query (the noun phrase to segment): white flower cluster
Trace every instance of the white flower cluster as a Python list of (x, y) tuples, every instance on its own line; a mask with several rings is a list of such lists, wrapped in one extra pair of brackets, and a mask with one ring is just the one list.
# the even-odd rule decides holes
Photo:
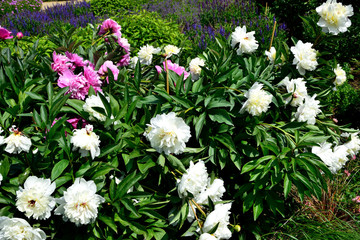
[(189, 69), (192, 77), (192, 81), (198, 80), (202, 69), (200, 68), (204, 66), (205, 66), (205, 61), (202, 59), (198, 57), (192, 59), (189, 64)]
[(74, 223), (78, 226), (88, 224), (95, 221), (97, 217), (98, 213), (98, 208), (101, 203), (105, 202), (105, 199), (96, 193), (96, 186), (93, 180), (87, 181), (82, 178), (77, 178), (72, 186), (71, 186), (64, 192), (64, 196), (61, 198), (56, 200), (60, 205), (55, 211), (55, 215), (62, 215), (65, 221), (69, 220)]
[(276, 51), (275, 47), (271, 47), (270, 50), (271, 51), (265, 51), (265, 54), (268, 58), (271, 63), (274, 64), (274, 63), (276, 59)]
[(346, 32), (347, 28), (351, 26), (351, 21), (347, 18), (353, 15), (353, 8), (351, 5), (345, 6), (335, 0), (328, 0), (320, 6), (316, 8), (317, 13), (321, 16), (317, 24), (318, 26), (322, 27), (322, 31), (326, 33), (330, 33), (336, 35), (340, 32)]
[[(193, 198), (196, 203), (201, 205), (208, 204), (208, 197), (214, 202), (222, 201), (221, 199), (226, 190), (225, 189), (223, 180), (219, 179), (214, 179), (213, 183), (208, 175), (208, 173), (204, 162), (200, 160), (200, 161), (195, 164), (191, 161), (189, 167), (178, 182), (178, 193), (181, 198), (189, 197), (189, 192), (193, 197)], [(189, 221), (193, 221), (194, 217), (195, 217), (193, 209), (195, 210), (197, 206), (189, 206), (188, 219)]]
[(291, 106), (296, 107), (302, 105), (305, 98), (308, 94), (307, 93), (307, 89), (305, 85), (305, 82), (303, 78), (300, 78), (289, 80), (289, 77), (285, 77), (280, 84), (281, 85), (285, 86), (288, 93), (293, 93), (292, 96), (291, 96), (286, 99), (286, 102), (288, 105), (289, 101)]
[(330, 171), (334, 174), (344, 166), (349, 159), (348, 156), (355, 156), (360, 150), (360, 140), (357, 133), (350, 134), (350, 140), (344, 144), (335, 146), (332, 150), (332, 144), (327, 142), (320, 144), (320, 146), (314, 146), (312, 149), (312, 153), (318, 155), (323, 162), (327, 165)]
[(299, 106), (296, 113), (295, 114), (297, 121), (302, 122), (307, 122), (307, 124), (311, 124), (314, 125), (316, 121), (316, 116), (321, 112), (319, 103), (321, 102), (317, 100), (315, 100), (316, 96), (316, 94), (315, 94), (311, 97), (307, 95), (304, 99), (304, 103)]
[(182, 48), (178, 48), (177, 46), (172, 45), (168, 45), (164, 47), (165, 54), (167, 55), (167, 58), (171, 57), (173, 55), (178, 55), (181, 49)]
[(44, 231), (40, 229), (31, 227), (31, 225), (25, 220), (20, 218), (16, 218), (0, 217), (0, 239), (3, 240), (44, 240), (46, 239), (46, 235)]
[(336, 76), (334, 83), (335, 87), (344, 84), (347, 78), (346, 77), (346, 73), (341, 67), (338, 63), (337, 66), (334, 70), (333, 70)]
[(148, 45), (140, 47), (140, 49), (138, 53), (138, 58), (141, 64), (146, 65), (150, 65), (152, 61), (153, 55), (153, 54), (157, 54), (162, 50), (159, 48), (154, 48), (153, 46), (146, 44)]
[[(31, 139), (23, 135), (24, 134), (20, 131), (18, 129), (14, 124), (9, 130), (11, 133), (6, 139), (2, 136), (0, 136), (0, 145), (5, 144), (7, 144), (5, 151), (12, 154), (15, 153), (21, 153), (22, 151), (29, 152), (30, 148), (32, 144)], [(0, 134), (3, 131), (0, 127)]]
[[(28, 218), (32, 217), (39, 220), (47, 219), (51, 216), (51, 212), (57, 203), (61, 204), (55, 209), (55, 215), (62, 215), (65, 221), (69, 220), (78, 226), (81, 224), (87, 224), (94, 221), (97, 217), (99, 205), (105, 201), (100, 195), (96, 194), (96, 184), (92, 181), (86, 181), (82, 178), (77, 178), (72, 186), (71, 186), (64, 192), (64, 196), (58, 199), (54, 199), (51, 195), (55, 190), (56, 186), (50, 179), (45, 179), (34, 176), (29, 176), (24, 184), (24, 188), (20, 187), (16, 193), (17, 197), (16, 205), (19, 211), (24, 212)], [(20, 238), (1, 238), (2, 235), (1, 220), (0, 218), (0, 239), (39, 239), (26, 237)], [(30, 235), (34, 233), (29, 229), (23, 232)], [(21, 220), (20, 223), (25, 223), (25, 220)], [(23, 224), (24, 228), (29, 226)]]
[[(106, 116), (94, 110), (93, 107), (97, 107), (102, 108), (105, 110), (105, 107), (102, 101), (101, 100), (100, 96), (96, 95), (90, 95), (92, 96), (87, 97), (83, 106), (84, 111), (88, 112), (90, 114), (89, 119), (89, 120), (93, 121), (97, 119), (97, 120), (102, 121), (102, 122), (106, 120)], [(108, 98), (107, 96), (106, 98), (109, 103), (110, 99), (109, 96)]]
[(215, 205), (215, 209), (208, 215), (203, 225), (202, 229), (204, 233), (206, 233), (213, 229), (217, 224), (218, 226), (216, 230), (213, 234), (214, 238), (207, 238), (210, 239), (217, 239), (215, 240), (224, 239), (230, 239), (232, 235), (231, 231), (226, 227), (230, 224), (229, 219), (230, 221), (230, 213), (231, 203), (226, 203), (228, 204), (219, 204)]
[(185, 143), (191, 138), (190, 128), (184, 121), (182, 118), (176, 116), (175, 112), (171, 112), (166, 114), (157, 115), (150, 120), (150, 124), (147, 124), (148, 127), (144, 133), (144, 136), (150, 141), (151, 147), (155, 148), (159, 153), (163, 152), (168, 155), (172, 153), (179, 154), (183, 152), (186, 146)]
[(79, 129), (75, 129), (74, 132), (73, 136), (71, 137), (70, 141), (74, 146), (73, 145), (73, 150), (79, 149), (81, 156), (87, 156), (90, 152), (92, 159), (100, 155), (100, 149), (99, 147), (100, 143), (99, 136), (96, 135), (93, 131), (93, 126), (88, 124), (84, 127), (86, 128)]
[(238, 44), (238, 48), (236, 51), (238, 55), (242, 55), (244, 53), (248, 54), (256, 51), (258, 47), (258, 43), (254, 36), (255, 32), (254, 31), (250, 32), (246, 32), (246, 26), (241, 27), (240, 26), (236, 27), (234, 32), (231, 35), (231, 44), (232, 48), (235, 48)]
[(292, 93), (292, 95), (285, 100), (287, 104), (290, 102), (290, 105), (294, 107), (298, 107), (295, 116), (296, 120), (302, 122), (306, 122), (309, 124), (315, 124), (316, 120), (316, 116), (321, 112), (319, 102), (321, 101), (315, 100), (316, 94), (311, 97), (307, 94), (307, 88), (304, 79), (300, 78), (290, 80), (286, 77), (278, 84), (281, 86), (285, 86), (288, 93)]
[(24, 188), (20, 187), (16, 193), (17, 197), (16, 206), (20, 212), (25, 212), (25, 214), (28, 218), (32, 217), (35, 219), (41, 219), (39, 220), (47, 219), (51, 216), (51, 212), (55, 206), (55, 199), (50, 195), (55, 191), (56, 185), (54, 181), (52, 184), (50, 179), (45, 179), (34, 176), (29, 176), (24, 184)]
[(251, 88), (245, 93), (245, 98), (246, 96), (247, 100), (243, 105), (239, 113), (243, 113), (245, 110), (249, 113), (254, 116), (258, 116), (262, 113), (267, 111), (268, 110), (270, 106), (269, 106), (272, 101), (272, 95), (266, 91), (262, 90), (263, 84), (261, 84), (257, 82), (255, 82)]
[(316, 50), (312, 48), (313, 43), (303, 43), (300, 39), (295, 46), (291, 47), (291, 51), (294, 55), (294, 57), (293, 64), (297, 66), (296, 67), (301, 75), (305, 75), (306, 71), (311, 71), (315, 70), (318, 64), (316, 58), (317, 52)]

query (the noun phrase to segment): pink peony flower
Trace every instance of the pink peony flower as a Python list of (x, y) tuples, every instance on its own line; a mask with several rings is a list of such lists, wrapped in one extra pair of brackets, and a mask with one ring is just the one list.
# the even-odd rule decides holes
[(12, 35), (11, 37), (11, 32), (6, 29), (2, 27), (0, 27), (0, 38), (1, 40), (10, 39), (14, 37)]
[[(170, 61), (172, 60), (167, 60), (168, 70), (171, 70), (175, 72), (180, 76), (184, 73), (184, 79), (186, 79), (190, 74), (187, 72), (186, 72), (184, 67), (177, 65), (179, 64), (173, 63)], [(163, 71), (163, 69), (159, 66), (155, 66), (156, 69), (159, 74)], [(165, 64), (165, 60), (163, 63), (164, 70), (165, 72), (166, 67)]]
[(111, 19), (107, 19), (101, 24), (99, 33), (97, 34), (102, 35), (103, 35), (109, 32), (109, 34), (114, 34), (120, 38), (121, 36), (121, 26), (115, 21)]
[(20, 39), (19, 40), (23, 38), (23, 33), (22, 32), (18, 32), (16, 36), (18, 38), (16, 39)]
[(118, 64), (116, 65), (121, 66), (128, 66), (130, 63), (130, 44), (129, 44), (127, 39), (125, 38), (118, 38), (118, 43), (124, 50), (126, 54), (122, 56)]
[(72, 125), (74, 129), (76, 129), (79, 122), (82, 122), (82, 124), (81, 128), (86, 128), (84, 127), (88, 124), (87, 123), (83, 118), (71, 118), (73, 119), (68, 119), (67, 122), (68, 122)]
[(65, 71), (70, 69), (73, 70), (73, 66), (68, 57), (65, 56), (60, 54), (58, 56), (54, 50), (53, 55), (53, 62), (51, 65), (51, 67), (52, 69), (60, 74), (64, 73)]
[(360, 203), (360, 196), (357, 196), (351, 200), (354, 201), (356, 203)]
[(77, 67), (82, 67), (87, 66), (89, 61), (84, 61), (82, 57), (81, 57), (75, 53), (71, 53), (67, 51), (65, 54), (68, 59), (68, 61), (69, 61), (75, 65)]
[(102, 83), (98, 74), (92, 67), (84, 67), (84, 76), (86, 80), (85, 90), (86, 92), (86, 96), (88, 93), (89, 88), (90, 90), (90, 86), (92, 86), (94, 88), (95, 92), (100, 91), (100, 92), (102, 91), (101, 88)]
[[(108, 69), (110, 69), (114, 76), (114, 80), (117, 81), (119, 72), (119, 69), (114, 65), (112, 61), (105, 61), (103, 65), (102, 65), (98, 71), (98, 74), (102, 76), (103, 76), (107, 75), (108, 71)], [(109, 83), (108, 77), (106, 77), (107, 83)]]
[(67, 69), (67, 70), (63, 72), (60, 76), (58, 80), (58, 85), (60, 88), (69, 87), (69, 90), (65, 93), (71, 93), (71, 98), (79, 99), (84, 100), (86, 95), (89, 93), (83, 89), (85, 88), (85, 87), (87, 83), (85, 78), (81, 73), (77, 75), (74, 74), (71, 70)]

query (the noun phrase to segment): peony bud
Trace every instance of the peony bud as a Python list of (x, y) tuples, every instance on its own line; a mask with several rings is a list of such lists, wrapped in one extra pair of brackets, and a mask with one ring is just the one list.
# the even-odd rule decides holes
[(19, 40), (23, 38), (23, 33), (22, 32), (18, 32), (16, 36), (18, 38), (16, 39), (20, 39)]
[(235, 231), (240, 232), (241, 230), (241, 226), (239, 225), (235, 225), (234, 228)]

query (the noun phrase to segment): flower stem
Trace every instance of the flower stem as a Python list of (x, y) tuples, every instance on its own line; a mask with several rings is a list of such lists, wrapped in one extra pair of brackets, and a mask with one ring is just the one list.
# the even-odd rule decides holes
[(269, 52), (272, 46), (273, 41), (275, 32), (277, 21), (275, 21), (274, 24), (272, 34), (270, 45), (269, 50)]
[(190, 199), (189, 202), (191, 208), (198, 223), (199, 227), (202, 233), (202, 227), (200, 222), (197, 216), (194, 208)]
[(167, 59), (165, 59), (165, 63), (166, 75), (166, 88), (168, 95), (169, 93), (169, 75), (168, 66)]
[(194, 201), (194, 199), (191, 199), (191, 200), (203, 215), (205, 218), (206, 216), (206, 215), (204, 211), (202, 210), (201, 206)]

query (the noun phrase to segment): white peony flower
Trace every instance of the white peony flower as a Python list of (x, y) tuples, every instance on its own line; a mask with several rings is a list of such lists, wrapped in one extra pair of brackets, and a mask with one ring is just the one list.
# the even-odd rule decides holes
[(132, 57), (130, 59), (129, 67), (133, 69), (135, 68), (137, 63), (139, 60), (140, 59), (136, 56)]
[(276, 57), (276, 51), (275, 47), (271, 47), (270, 50), (271, 51), (265, 51), (265, 54), (268, 58), (271, 63), (274, 64)]
[(158, 53), (162, 50), (159, 48), (154, 48), (153, 46), (146, 44), (148, 45), (140, 47), (140, 49), (138, 53), (138, 57), (140, 61), (140, 63), (146, 65), (150, 65), (152, 61), (153, 55)]
[(47, 219), (51, 216), (51, 212), (55, 206), (55, 199), (50, 195), (55, 191), (56, 185), (54, 181), (52, 184), (50, 179), (45, 179), (34, 176), (29, 176), (24, 184), (24, 188), (20, 187), (16, 193), (17, 197), (16, 206), (20, 212), (25, 212), (25, 214), (28, 218), (32, 217), (35, 219), (41, 219), (39, 220)]
[(235, 48), (238, 43), (239, 45), (237, 51), (236, 51), (238, 55), (242, 55), (244, 53), (252, 53), (256, 51), (258, 47), (258, 43), (255, 38), (254, 36), (255, 32), (254, 31), (246, 33), (246, 26), (241, 27), (239, 25), (232, 34), (231, 37), (232, 38), (231, 43), (232, 48)]
[(317, 155), (327, 166), (332, 166), (333, 160), (333, 156), (332, 145), (331, 143), (323, 142), (325, 143), (321, 143), (320, 146), (316, 146), (312, 147), (312, 153)]
[(330, 33), (336, 35), (340, 32), (346, 32), (347, 28), (351, 26), (351, 21), (347, 18), (353, 15), (353, 8), (351, 5), (345, 6), (335, 0), (328, 0), (320, 6), (316, 8), (317, 13), (321, 16), (317, 24), (318, 26), (322, 27), (322, 31), (326, 33)]
[(340, 145), (335, 147), (333, 151), (331, 148), (331, 144), (326, 142), (323, 143), (319, 145), (321, 146), (314, 146), (312, 149), (312, 153), (313, 153), (320, 157), (323, 162), (327, 165), (330, 171), (334, 174), (343, 167), (348, 160), (348, 153), (349, 155), (348, 148), (344, 145)]
[(174, 55), (178, 55), (181, 49), (176, 46), (172, 45), (168, 45), (164, 47), (165, 53), (166, 54), (168, 58), (172, 56), (174, 53)]
[(337, 67), (333, 70), (336, 76), (336, 78), (334, 82), (335, 86), (339, 86), (345, 83), (346, 79), (346, 72), (341, 68), (339, 64), (337, 64)]
[(357, 155), (360, 150), (360, 138), (358, 137), (358, 133), (354, 133), (349, 136), (351, 136), (351, 140), (343, 145), (346, 146), (348, 150), (347, 152), (352, 155), (352, 156)]
[(105, 199), (96, 193), (96, 186), (93, 180), (87, 181), (82, 178), (77, 178), (72, 186), (71, 186), (64, 192), (64, 196), (56, 201), (61, 205), (55, 210), (55, 215), (63, 215), (63, 219), (66, 221), (69, 220), (74, 223), (78, 226), (88, 224), (95, 221), (97, 217), (98, 213), (98, 208), (101, 203), (105, 202)]
[(301, 75), (305, 75), (306, 71), (311, 71), (315, 70), (318, 64), (317, 62), (316, 55), (317, 54), (316, 50), (312, 48), (313, 44), (309, 43), (303, 43), (300, 39), (295, 46), (291, 47), (291, 51), (294, 55), (295, 59), (294, 57), (293, 64), (298, 66), (296, 67)]
[(224, 181), (220, 179), (214, 179), (213, 183), (211, 185), (210, 182), (210, 177), (208, 180), (207, 188), (199, 194), (200, 195), (195, 196), (195, 202), (199, 204), (208, 204), (208, 198), (210, 198), (213, 202), (217, 202), (222, 200), (221, 199), (226, 190), (225, 189), (224, 185)]
[(307, 96), (303, 99), (305, 99), (304, 103), (299, 106), (295, 115), (297, 121), (302, 122), (306, 122), (309, 124), (315, 124), (316, 120), (316, 116), (321, 112), (319, 104), (320, 102), (317, 100), (315, 100), (316, 94), (314, 94), (313, 97)]
[[(93, 121), (96, 119), (100, 121), (104, 121), (106, 120), (106, 116), (94, 110), (93, 107), (97, 107), (102, 108), (105, 110), (106, 113), (105, 107), (102, 101), (101, 100), (100, 96), (96, 95), (94, 95), (87, 97), (83, 106), (84, 111), (88, 112), (90, 115), (89, 120)], [(107, 96), (106, 98), (109, 103), (110, 99), (109, 96), (108, 98)]]
[(7, 145), (5, 149), (5, 151), (12, 154), (13, 153), (21, 153), (22, 151), (29, 152), (31, 145), (32, 145), (31, 140), (31, 139), (25, 136), (17, 129), (15, 125), (13, 125), (9, 130), (11, 133), (8, 137), (3, 140), (3, 143), (6, 143)]
[(208, 233), (203, 233), (202, 235), (201, 233), (199, 240), (217, 240), (219, 239), (214, 236)]
[(20, 218), (16, 218), (0, 217), (0, 239), (3, 240), (44, 240), (46, 239), (46, 235), (44, 231), (38, 228), (32, 228), (30, 224), (25, 220)]
[[(0, 136), (0, 145), (4, 144), (4, 136)], [(1, 127), (0, 126), (0, 135), (3, 131)]]
[(193, 81), (198, 80), (202, 69), (201, 70), (201, 66), (205, 66), (205, 62), (204, 60), (199, 58), (200, 57), (195, 57), (197, 58), (192, 59), (189, 64), (189, 68), (192, 78)]
[(3, 179), (3, 177), (1, 173), (0, 174), (0, 186), (1, 184), (1, 183)]
[(163, 152), (167, 155), (171, 153), (178, 154), (182, 153), (186, 146), (185, 144), (189, 139), (191, 137), (190, 128), (184, 121), (182, 118), (176, 116), (175, 112), (170, 112), (172, 113), (158, 115), (150, 120), (150, 124), (146, 124), (149, 126), (143, 135), (150, 141), (152, 147), (156, 149), (159, 153)]
[(230, 213), (231, 203), (226, 203), (228, 204), (219, 204), (215, 205), (215, 207), (214, 211), (209, 214), (206, 219), (203, 226), (203, 232), (208, 232), (212, 229), (219, 223), (217, 229), (213, 234), (216, 238), (221, 239), (230, 239), (232, 234), (230, 230), (228, 228), (230, 217)]
[(305, 85), (305, 81), (303, 81), (303, 78), (292, 79), (291, 82), (288, 77), (285, 77), (282, 81), (280, 85), (284, 85), (286, 88), (288, 93), (292, 93), (294, 94), (286, 99), (286, 103), (289, 103), (290, 101), (291, 106), (297, 107), (298, 106), (302, 104), (305, 98), (308, 94), (307, 93), (307, 89)]
[(272, 101), (272, 95), (266, 91), (262, 90), (263, 85), (257, 82), (253, 84), (253, 85), (245, 94), (245, 98), (246, 96), (247, 100), (243, 105), (239, 113), (243, 113), (245, 110), (249, 113), (254, 116), (259, 116), (262, 112), (266, 112), (269, 108), (269, 106)]
[(78, 147), (82, 157), (87, 156), (89, 152), (90, 152), (92, 159), (100, 155), (100, 149), (99, 147), (100, 143), (99, 136), (96, 135), (93, 131), (93, 126), (88, 124), (83, 128), (79, 130), (80, 129), (75, 129), (74, 132), (73, 136), (71, 137), (70, 142), (74, 145), (73, 150), (76, 150)]
[(178, 193), (180, 197), (186, 197), (188, 194), (188, 192), (195, 196), (199, 195), (200, 193), (206, 189), (208, 181), (208, 175), (206, 167), (204, 162), (200, 160), (200, 161), (195, 164), (194, 164), (191, 160), (189, 168), (185, 171), (187, 172), (182, 175), (182, 177), (178, 183)]

